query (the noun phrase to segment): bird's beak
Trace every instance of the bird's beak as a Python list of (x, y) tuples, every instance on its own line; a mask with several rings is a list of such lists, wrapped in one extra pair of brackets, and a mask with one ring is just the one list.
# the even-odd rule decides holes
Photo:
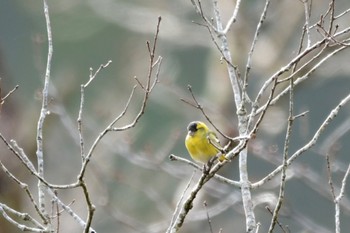
[(194, 132), (192, 131), (188, 131), (188, 135), (191, 136), (195, 135), (194, 134)]

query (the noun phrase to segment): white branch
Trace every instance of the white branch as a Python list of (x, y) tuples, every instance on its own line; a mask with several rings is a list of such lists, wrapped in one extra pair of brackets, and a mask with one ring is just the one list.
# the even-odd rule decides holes
[[(346, 103), (350, 101), (350, 94), (349, 94), (344, 98), (343, 98), (337, 106), (332, 110), (324, 121), (315, 133), (311, 140), (298, 150), (288, 159), (287, 163), (288, 167), (295, 159), (315, 145), (319, 138), (322, 133), (329, 124), (338, 114), (340, 110)], [(257, 182), (253, 184), (252, 183), (252, 188), (256, 188), (259, 187), (264, 184), (270, 180), (279, 173), (283, 169), (283, 165), (281, 165), (278, 167), (264, 178)]]
[(340, 233), (340, 202), (343, 197), (345, 192), (345, 188), (348, 176), (349, 176), (350, 170), (350, 163), (345, 174), (343, 178), (341, 187), (339, 195), (334, 199), (335, 207), (335, 231), (336, 233)]
[[(44, 165), (43, 142), (43, 127), (46, 116), (49, 114), (48, 107), (49, 85), (50, 81), (51, 63), (53, 51), (51, 26), (47, 1), (43, 0), (44, 9), (44, 13), (46, 21), (47, 34), (48, 40), (48, 52), (46, 70), (43, 90), (42, 91), (42, 105), (40, 115), (37, 126), (37, 151), (36, 151), (38, 167), (38, 172), (39, 176), (44, 177)], [(47, 215), (45, 208), (45, 191), (44, 193), (45, 187), (44, 185), (39, 179), (38, 184), (38, 189), (39, 207), (41, 212), (45, 215)]]

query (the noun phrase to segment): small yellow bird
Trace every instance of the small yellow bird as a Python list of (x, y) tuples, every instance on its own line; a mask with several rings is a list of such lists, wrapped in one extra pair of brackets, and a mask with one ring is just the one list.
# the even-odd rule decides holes
[[(194, 121), (189, 124), (187, 128), (188, 132), (185, 141), (185, 145), (189, 153), (193, 160), (203, 163), (207, 163), (211, 158), (215, 156), (220, 152), (218, 148), (222, 148), (221, 147), (220, 143), (215, 133), (208, 128), (203, 122), (198, 121)], [(225, 155), (221, 155), (219, 159), (221, 161), (225, 161)]]

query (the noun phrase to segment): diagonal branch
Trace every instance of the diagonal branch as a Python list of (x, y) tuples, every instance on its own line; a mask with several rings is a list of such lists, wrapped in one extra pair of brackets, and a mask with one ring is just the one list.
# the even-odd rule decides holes
[[(342, 107), (350, 101), (350, 94), (349, 94), (344, 98), (343, 98), (337, 106), (331, 111), (327, 117), (314, 134), (314, 135), (309, 141), (309, 142), (295, 152), (287, 161), (287, 165), (289, 166), (295, 159), (315, 145), (319, 138), (323, 132), (337, 115)], [(253, 188), (257, 188), (261, 186), (270, 180), (283, 170), (283, 165), (281, 165), (278, 167), (273, 171), (265, 177), (259, 181), (252, 184), (251, 187)]]

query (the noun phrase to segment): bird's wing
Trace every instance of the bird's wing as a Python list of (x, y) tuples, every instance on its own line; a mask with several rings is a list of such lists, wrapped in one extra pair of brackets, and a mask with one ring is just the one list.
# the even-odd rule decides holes
[(208, 132), (208, 136), (207, 136), (210, 140), (212, 144), (214, 144), (217, 148), (221, 148), (220, 142), (218, 138), (214, 132), (210, 131)]

